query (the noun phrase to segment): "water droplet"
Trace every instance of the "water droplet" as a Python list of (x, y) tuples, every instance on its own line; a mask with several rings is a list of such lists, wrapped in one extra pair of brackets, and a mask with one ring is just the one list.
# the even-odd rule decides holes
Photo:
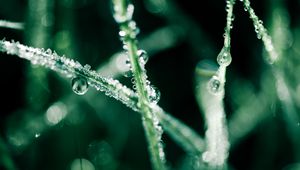
[(127, 59), (125, 60), (125, 64), (128, 69), (126, 69), (128, 70), (124, 72), (124, 77), (132, 77), (133, 75), (130, 61), (128, 57), (126, 55)]
[(149, 57), (147, 53), (145, 52), (147, 51), (142, 50), (138, 50), (137, 53), (138, 57), (139, 55), (139, 60), (142, 64), (146, 64), (149, 59)]
[(153, 86), (149, 86), (148, 94), (149, 96), (149, 100), (150, 102), (155, 104), (159, 102), (158, 101), (160, 100), (160, 94), (161, 96), (160, 92), (157, 87)]
[(126, 36), (126, 32), (124, 31), (119, 31), (119, 36), (121, 37), (125, 37)]
[(227, 66), (231, 63), (232, 59), (230, 52), (230, 49), (226, 47), (223, 47), (221, 51), (218, 55), (217, 57), (217, 61), (220, 66)]
[(127, 58), (125, 62), (126, 65), (130, 66), (131, 64), (129, 59)]
[(133, 84), (135, 84), (135, 78), (131, 78), (132, 85)]
[(231, 21), (234, 21), (235, 19), (235, 15), (233, 13), (232, 16)]
[(73, 78), (71, 82), (72, 88), (72, 89), (74, 92), (75, 93), (79, 95), (83, 95), (84, 94), (88, 91), (88, 87), (89, 87), (86, 79), (82, 77), (76, 77), (74, 78)]
[(128, 47), (125, 43), (122, 48), (127, 51), (128, 49)]
[(50, 54), (48, 55), (52, 54), (52, 53), (51, 49), (47, 49), (46, 52), (46, 54)]
[(261, 39), (262, 38), (261, 34), (258, 33), (257, 36), (258, 39)]
[(132, 4), (128, 4), (127, 9), (125, 14), (124, 16), (122, 8), (119, 4), (115, 4), (114, 9), (114, 14), (113, 16), (116, 22), (119, 23), (123, 23), (127, 21), (130, 21), (132, 18), (134, 10), (134, 6)]
[(218, 76), (214, 76), (209, 80), (208, 84), (208, 88), (211, 93), (216, 94), (220, 93), (222, 90), (222, 84)]
[(85, 65), (84, 66), (84, 70), (85, 68), (88, 72), (91, 68), (91, 66), (87, 64)]
[(127, 77), (128, 78), (133, 76), (133, 74), (131, 70), (129, 70), (124, 73), (124, 77)]

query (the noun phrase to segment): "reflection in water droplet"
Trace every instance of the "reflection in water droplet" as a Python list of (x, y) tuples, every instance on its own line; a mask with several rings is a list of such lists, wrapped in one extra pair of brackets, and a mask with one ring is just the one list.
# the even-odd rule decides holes
[(72, 79), (71, 83), (72, 89), (74, 92), (75, 93), (79, 95), (83, 95), (88, 91), (88, 87), (89, 87), (86, 79), (82, 77), (76, 77)]
[(232, 59), (230, 52), (230, 49), (226, 47), (223, 47), (221, 51), (218, 55), (217, 57), (217, 61), (220, 66), (227, 66), (231, 63)]

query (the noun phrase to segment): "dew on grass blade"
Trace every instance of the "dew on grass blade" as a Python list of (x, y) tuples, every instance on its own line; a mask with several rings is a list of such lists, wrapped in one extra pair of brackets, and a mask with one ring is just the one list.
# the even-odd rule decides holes
[(153, 86), (149, 86), (148, 94), (149, 96), (149, 101), (152, 103), (156, 103), (154, 104), (158, 103), (158, 102), (160, 99), (160, 94), (161, 96), (160, 92), (157, 87)]
[(73, 92), (77, 94), (78, 95), (84, 95), (88, 90), (89, 85), (88, 84), (86, 79), (82, 77), (74, 77), (71, 82), (71, 84)]
[(122, 8), (123, 8), (121, 3), (116, 3), (114, 6), (114, 14), (113, 16), (116, 22), (119, 23), (123, 23), (127, 21), (130, 21), (132, 18), (134, 10), (134, 6), (132, 4), (128, 4), (127, 7), (126, 11), (123, 11)]
[(214, 76), (209, 80), (208, 85), (208, 90), (213, 94), (219, 94), (222, 90), (222, 84), (219, 77), (218, 76)]
[(145, 52), (147, 51), (142, 50), (138, 50), (137, 52), (138, 58), (139, 56), (139, 60), (144, 66), (146, 64), (149, 59), (149, 57), (147, 53)]

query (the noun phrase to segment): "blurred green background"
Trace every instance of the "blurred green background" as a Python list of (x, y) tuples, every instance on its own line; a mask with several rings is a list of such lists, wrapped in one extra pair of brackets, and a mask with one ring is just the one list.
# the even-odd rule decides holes
[[(141, 170), (151, 169), (146, 142), (140, 116), (113, 99), (91, 88), (84, 96), (79, 96), (72, 92), (70, 80), (56, 73), (40, 67), (33, 66), (27, 61), (1, 53), (0, 58), (0, 70), (2, 77), (0, 85), (2, 99), (0, 105), (0, 169), (17, 170), (63, 170), (70, 169)], [(300, 0), (252, 0), (251, 4), (270, 32), (281, 58), (280, 63), (272, 67), (267, 64), (262, 42), (256, 38), (252, 22), (239, 0), (234, 8), (235, 18), (232, 33), (232, 63), (229, 67), (227, 74), (225, 103), (230, 135), (231, 147), (229, 158), (229, 168), (235, 170), (300, 170), (300, 164), (300, 88), (299, 84), (300, 62)], [(185, 123), (203, 136), (205, 131), (205, 123), (195, 98), (195, 88), (201, 71), (216, 67), (215, 59), (222, 47), (226, 15), (224, 0), (210, 1), (148, 0), (137, 0), (133, 1), (135, 7), (134, 18), (140, 29), (139, 40), (141, 48), (149, 52), (150, 58), (146, 66), (149, 79), (161, 92), (160, 106)], [(14, 30), (0, 27), (0, 39), (13, 40), (30, 46), (54, 50), (60, 55), (65, 55), (78, 61), (83, 64), (89, 64), (94, 69), (105, 75), (115, 77), (128, 86), (132, 86), (130, 80), (109, 67), (109, 62), (113, 55), (123, 50), (118, 35), (118, 26), (113, 19), (110, 0), (0, 0), (0, 20), (23, 22), (25, 26), (24, 30)], [(170, 137), (164, 134), (163, 138), (168, 165), (174, 169), (193, 169), (189, 165), (191, 156), (183, 151)], [(276, 72), (282, 73), (287, 89), (280, 90), (280, 82), (276, 76)], [(202, 68), (203, 64), (197, 65), (204, 62), (207, 67)]]

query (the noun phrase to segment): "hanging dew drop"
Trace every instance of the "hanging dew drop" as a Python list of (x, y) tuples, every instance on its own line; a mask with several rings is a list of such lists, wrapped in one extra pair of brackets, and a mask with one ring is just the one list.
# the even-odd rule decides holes
[(89, 87), (86, 79), (82, 77), (76, 77), (72, 79), (71, 84), (73, 92), (77, 94), (78, 95), (83, 95), (88, 91), (88, 87)]
[(222, 84), (218, 76), (214, 76), (209, 80), (208, 85), (208, 90), (213, 94), (217, 94), (221, 92), (222, 90)]
[(229, 48), (225, 47), (223, 47), (221, 51), (218, 55), (217, 57), (217, 61), (220, 66), (227, 66), (231, 63), (232, 59)]

